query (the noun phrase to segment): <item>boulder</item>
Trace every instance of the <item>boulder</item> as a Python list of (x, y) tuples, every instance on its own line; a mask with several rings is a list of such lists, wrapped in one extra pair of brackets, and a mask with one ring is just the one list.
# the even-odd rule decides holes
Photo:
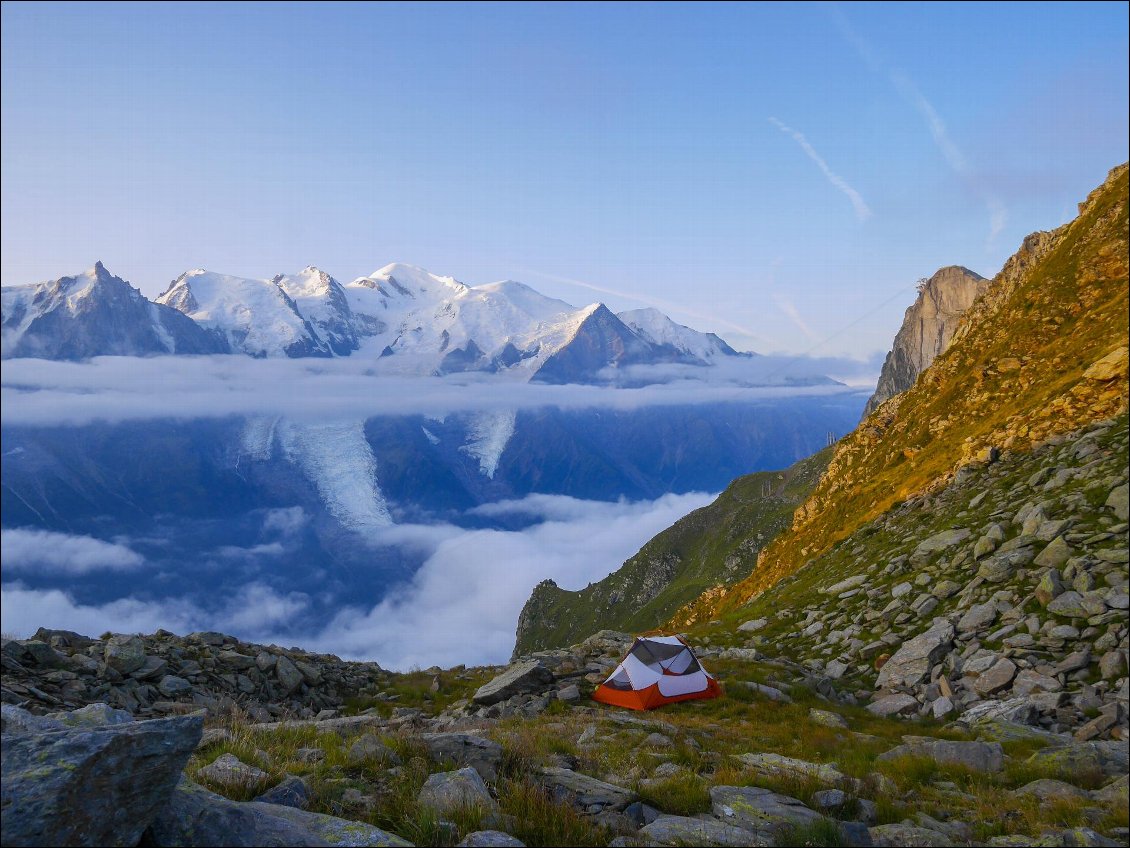
[(145, 664), (146, 658), (144, 643), (141, 638), (135, 635), (120, 635), (112, 635), (105, 645), (103, 657), (106, 665), (123, 675), (128, 674), (139, 669)]
[(915, 554), (923, 555), (947, 549), (956, 545), (968, 538), (971, 534), (970, 530), (963, 528), (942, 531), (920, 542), (915, 549)]
[(56, 720), (65, 726), (74, 728), (91, 727), (101, 727), (128, 723), (134, 721), (133, 715), (127, 711), (114, 708), (104, 703), (93, 703), (81, 708), (71, 711), (49, 713), (45, 718)]
[(1037, 798), (1042, 802), (1047, 803), (1060, 800), (1089, 799), (1090, 793), (1073, 785), (1060, 780), (1048, 779), (1037, 779), (1015, 790), (1012, 794), (1020, 796), (1032, 796)]
[(411, 846), (407, 840), (362, 822), (351, 821), (281, 805), (259, 802), (233, 802), (207, 790), (183, 777), (168, 802), (146, 831), (146, 844), (155, 848), (221, 846), (240, 848), (244, 846)]
[(455, 812), (461, 809), (475, 807), (492, 811), (497, 810), (497, 804), (491, 796), (483, 779), (475, 769), (466, 767), (458, 770), (431, 774), (428, 778), (417, 796), (418, 803), (441, 816)]
[(288, 657), (281, 655), (276, 658), (274, 669), (275, 675), (285, 694), (289, 695), (297, 689), (303, 682), (304, 678), (302, 673)]
[(1077, 592), (1070, 590), (1061, 593), (1047, 604), (1047, 611), (1061, 617), (1076, 618), (1086, 618), (1088, 614), (1082, 603), (1082, 596)]
[(937, 619), (928, 630), (905, 642), (901, 646), (881, 668), (876, 683), (877, 688), (904, 686), (913, 686), (926, 680), (933, 665), (941, 660), (951, 649), (955, 632), (953, 624), (944, 619)]
[(1050, 602), (1063, 593), (1064, 589), (1058, 569), (1052, 568), (1045, 573), (1039, 582), (1035, 590), (1035, 597), (1040, 604), (1046, 607)]
[[(800, 800), (757, 787), (714, 786), (710, 790), (714, 816), (722, 821), (753, 832), (761, 839), (778, 839), (787, 835), (793, 827), (810, 825), (820, 821), (824, 818), (803, 804)], [(774, 844), (771, 842), (762, 842), (759, 844)]]
[(378, 737), (375, 733), (364, 733), (351, 746), (347, 754), (347, 760), (352, 765), (358, 765), (368, 762), (376, 763), (385, 767), (399, 765), (402, 759)]
[(834, 764), (809, 762), (772, 753), (747, 753), (734, 756), (742, 763), (760, 774), (771, 777), (788, 779), (803, 782), (814, 781), (826, 786), (840, 786), (855, 782), (837, 769)]
[(956, 626), (958, 632), (963, 633), (975, 632), (989, 627), (996, 620), (997, 612), (995, 603), (991, 601), (985, 603), (972, 605), (959, 620)]
[(203, 727), (203, 714), (153, 720), (53, 730), (4, 734), (2, 766), (2, 816), (0, 820), (0, 838), (5, 845), (136, 845), (145, 829), (168, 801), (181, 772), (200, 739)]
[(972, 684), (973, 688), (978, 694), (985, 696), (995, 693), (1007, 688), (1017, 674), (1017, 666), (1010, 660), (1001, 656), (996, 656), (988, 667), (974, 678)]
[(218, 785), (229, 788), (244, 787), (254, 788), (267, 781), (270, 777), (267, 773), (256, 767), (244, 763), (231, 753), (225, 753), (208, 765), (198, 770), (198, 776)]
[(776, 843), (770, 838), (740, 827), (711, 819), (704, 819), (670, 815), (663, 815), (639, 830), (639, 836), (647, 841), (642, 844), (662, 846), (733, 846), (737, 848), (748, 846), (770, 846)]
[(834, 729), (848, 729), (848, 723), (842, 716), (837, 713), (816, 708), (810, 708), (809, 713), (810, 720), (817, 724)]
[(888, 846), (900, 848), (929, 848), (933, 846), (940, 848), (949, 848), (954, 844), (954, 840), (949, 835), (930, 829), (904, 822), (888, 824), (869, 828), (871, 840), (875, 846)]
[(167, 675), (161, 679), (157, 685), (157, 689), (166, 697), (173, 698), (191, 692), (192, 686), (188, 681), (180, 677), (173, 675)]
[(947, 740), (930, 737), (904, 736), (902, 744), (879, 755), (877, 759), (883, 761), (894, 759), (903, 756), (919, 756), (928, 758), (942, 764), (957, 764), (978, 772), (1000, 772), (1004, 765), (1004, 753), (1000, 742), (960, 741)]
[(551, 794), (557, 801), (567, 801), (579, 808), (593, 813), (607, 811), (622, 811), (630, 804), (638, 800), (638, 795), (627, 789), (569, 769), (557, 767), (547, 767), (540, 770), (537, 779)]
[(1072, 550), (1062, 536), (1056, 536), (1033, 561), (1035, 565), (1050, 568), (1058, 568), (1068, 561), (1072, 555)]
[(457, 848), (524, 848), (525, 843), (509, 834), (495, 830), (484, 830), (470, 833), (458, 843)]
[(1105, 506), (1113, 511), (1119, 520), (1124, 522), (1130, 520), (1130, 487), (1126, 482), (1113, 488), (1106, 499)]
[(486, 781), (495, 781), (502, 759), (502, 747), (497, 742), (475, 734), (450, 732), (448, 733), (424, 733), (420, 738), (427, 748), (432, 759), (438, 762), (450, 762), (460, 767), (473, 767)]
[(310, 798), (310, 790), (306, 780), (301, 777), (293, 775), (287, 775), (280, 783), (258, 796), (253, 800), (260, 802), (291, 807), (298, 809), (304, 809), (308, 806)]
[(906, 715), (916, 712), (920, 705), (916, 698), (908, 694), (902, 693), (897, 693), (878, 698), (865, 708), (874, 715), (885, 717), (893, 715)]
[(512, 664), (502, 673), (478, 689), (473, 697), (474, 703), (482, 705), (491, 705), (507, 699), (516, 694), (540, 691), (553, 682), (553, 674), (538, 658)]

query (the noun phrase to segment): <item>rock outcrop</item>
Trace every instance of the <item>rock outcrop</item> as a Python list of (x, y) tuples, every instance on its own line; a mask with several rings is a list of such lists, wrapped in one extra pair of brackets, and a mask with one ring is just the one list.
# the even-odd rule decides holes
[(864, 419), (886, 400), (912, 387), (918, 378), (949, 345), (963, 315), (989, 285), (991, 281), (962, 266), (949, 266), (941, 269), (919, 286), (917, 299), (906, 311), (902, 325), (884, 362), (875, 392), (868, 401), (863, 412)]
[[(125, 721), (112, 710), (90, 711), (71, 723), (66, 716), (39, 719), (10, 705), (4, 705), (2, 776), (2, 840), (4, 845), (136, 845), (142, 834), (167, 803), (183, 769), (200, 740), (203, 727), (203, 714), (139, 722)], [(104, 716), (106, 724), (97, 723), (97, 712)]]

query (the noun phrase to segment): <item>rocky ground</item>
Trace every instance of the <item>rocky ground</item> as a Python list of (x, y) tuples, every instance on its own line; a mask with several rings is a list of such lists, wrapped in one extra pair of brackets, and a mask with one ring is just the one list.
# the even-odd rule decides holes
[[(630, 644), (631, 635), (605, 631), (570, 649), (538, 653), (498, 669), (461, 669), (397, 676), (327, 658), (324, 678), (367, 671), (375, 676), (372, 693), (342, 706), (347, 714), (255, 723), (233, 698), (214, 697), (201, 713), (142, 721), (104, 704), (40, 715), (4, 704), (3, 844), (290, 845), (687, 845), (934, 845), (979, 844), (1112, 845), (1125, 844), (1128, 752), (1126, 739), (1087, 740), (1022, 722), (1031, 716), (963, 715), (959, 721), (876, 715), (839, 691), (826, 674), (756, 649), (705, 647), (704, 662), (725, 683), (726, 697), (640, 714), (596, 704), (588, 697)], [(226, 637), (208, 646), (210, 652), (262, 652)], [(42, 701), (24, 703), (43, 714)], [(107, 639), (103, 651), (126, 640)], [(201, 645), (198, 634), (179, 641)]]

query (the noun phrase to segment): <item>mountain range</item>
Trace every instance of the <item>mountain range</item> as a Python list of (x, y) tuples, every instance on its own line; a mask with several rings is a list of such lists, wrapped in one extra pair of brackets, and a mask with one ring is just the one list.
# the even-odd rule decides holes
[(613, 313), (600, 302), (581, 308), (543, 295), (521, 282), (505, 281), (473, 287), (411, 265), (393, 264), (344, 285), (316, 267), (267, 279), (240, 278), (197, 269), (180, 275), (153, 303), (99, 263), (84, 273), (47, 282), (3, 288), (2, 356), (79, 360), (101, 355), (133, 355), (233, 353), (257, 357), (361, 357), (374, 360), (380, 373), (418, 376), (470, 372), (496, 373), (514, 380), (553, 383), (608, 382), (613, 370), (635, 365), (709, 365), (721, 359), (745, 358), (717, 336), (679, 325), (654, 308)]

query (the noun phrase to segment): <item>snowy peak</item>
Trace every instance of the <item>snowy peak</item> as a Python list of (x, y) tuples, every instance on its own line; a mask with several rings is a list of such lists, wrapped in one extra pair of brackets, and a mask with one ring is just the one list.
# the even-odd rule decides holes
[(619, 312), (617, 316), (643, 338), (660, 347), (669, 347), (678, 353), (706, 363), (720, 356), (737, 356), (737, 352), (714, 333), (703, 333), (677, 323), (653, 307)]
[(197, 325), (172, 309), (152, 303), (126, 281), (110, 273), (100, 261), (82, 274), (36, 284), (3, 288), (1, 357), (39, 357), (53, 359), (83, 359), (100, 355), (142, 356), (169, 353), (212, 353), (229, 352), (228, 345), (211, 337)]

